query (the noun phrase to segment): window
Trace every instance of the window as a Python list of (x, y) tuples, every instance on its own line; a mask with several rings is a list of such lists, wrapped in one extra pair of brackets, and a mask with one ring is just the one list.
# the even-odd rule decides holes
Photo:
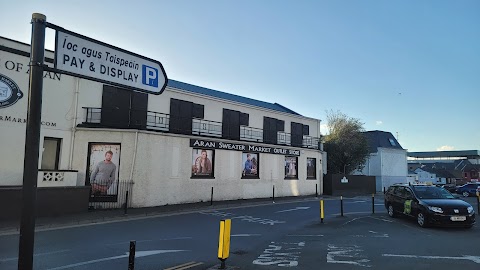
[(390, 137), (389, 141), (391, 145), (392, 146), (396, 146), (396, 145), (395, 141), (391, 138)]
[(314, 158), (307, 158), (307, 179), (316, 179), (316, 159)]
[(44, 137), (43, 150), (42, 154), (41, 169), (46, 170), (58, 170), (59, 162), (60, 149), (61, 143), (61, 139), (59, 138)]

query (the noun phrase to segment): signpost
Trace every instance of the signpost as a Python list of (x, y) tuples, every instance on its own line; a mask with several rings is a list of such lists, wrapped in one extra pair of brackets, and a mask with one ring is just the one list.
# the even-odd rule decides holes
[[(19, 244), (18, 270), (33, 270), (34, 239), (36, 212), (36, 197), (38, 170), (42, 104), (43, 78), (44, 70), (52, 71), (122, 87), (127, 89), (159, 95), (164, 91), (168, 81), (165, 71), (161, 63), (139, 55), (72, 32), (47, 22), (45, 14), (33, 13), (31, 22), (32, 26), (29, 85), (26, 134), (25, 145), (22, 197), (22, 207)], [(56, 29), (55, 68), (50, 68), (44, 65), (45, 41), (45, 33), (46, 27)]]
[(55, 60), (54, 65), (57, 72), (119, 86), (125, 88), (157, 95), (161, 94), (167, 85), (167, 77), (163, 65), (159, 62), (133, 53), (75, 33), (53, 25), (49, 25), (56, 30), (55, 55)]

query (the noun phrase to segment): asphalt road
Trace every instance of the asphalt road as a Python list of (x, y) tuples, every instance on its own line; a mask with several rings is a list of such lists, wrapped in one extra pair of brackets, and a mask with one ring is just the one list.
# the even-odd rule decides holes
[[(340, 205), (339, 200), (325, 200), (325, 222), (320, 224), (318, 200), (273, 204), (213, 210), (207, 209), (203, 211), (101, 224), (45, 230), (36, 233), (35, 248), (35, 269), (46, 270), (74, 269), (105, 270), (127, 269), (129, 240), (137, 240), (135, 269), (144, 270), (173, 269), (207, 269), (219, 264), (217, 253), (219, 221), (228, 217), (232, 222), (230, 257), (226, 262), (227, 266), (234, 266), (238, 269), (282, 269), (286, 267), (301, 269), (359, 269), (363, 268), (380, 269), (480, 269), (480, 250), (478, 246), (480, 231), (478, 224), (471, 229), (419, 228), (414, 220), (403, 218), (392, 219), (387, 216), (381, 197), (375, 201), (375, 214), (371, 213), (371, 197), (357, 197), (344, 200), (344, 217), (339, 217)], [(17, 269), (18, 235), (0, 235), (0, 270)], [(475, 198), (467, 198), (469, 202), (476, 207)]]

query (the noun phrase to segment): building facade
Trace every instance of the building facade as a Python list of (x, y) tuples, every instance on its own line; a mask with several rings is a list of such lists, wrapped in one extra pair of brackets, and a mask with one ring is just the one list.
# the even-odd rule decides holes
[(376, 187), (379, 192), (395, 183), (407, 183), (408, 179), (407, 158), (407, 151), (401, 147), (401, 146), (395, 138), (390, 132), (379, 131), (368, 131), (364, 133), (368, 140), (370, 153), (368, 158), (362, 171), (357, 173), (370, 176), (376, 176)]
[[(171, 80), (162, 95), (148, 95), (58, 73), (45, 72), (44, 77), (38, 187), (71, 186), (92, 186), (91, 201), (119, 201), (123, 196), (119, 187), (123, 181), (132, 183), (131, 198), (133, 207), (144, 207), (204, 201), (211, 200), (211, 191), (214, 190), (214, 200), (228, 200), (271, 197), (273, 188), (276, 196), (288, 196), (311, 195), (321, 191), (326, 156), (321, 147), (320, 120), (303, 116), (276, 103), (269, 103)], [(28, 97), (29, 45), (0, 37), (0, 141), (2, 152), (0, 167), (0, 187), (22, 185), (26, 122)], [(104, 162), (108, 154), (111, 158), (108, 168), (112, 173), (108, 177), (97, 172), (98, 164)], [(46, 65), (53, 66), (53, 52), (46, 51)]]

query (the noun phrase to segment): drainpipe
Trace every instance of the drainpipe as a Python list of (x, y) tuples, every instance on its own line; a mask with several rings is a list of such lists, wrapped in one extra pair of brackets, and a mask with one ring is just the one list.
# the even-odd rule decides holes
[(76, 122), (78, 110), (78, 98), (79, 90), (80, 78), (75, 78), (76, 82), (74, 97), (74, 112), (72, 128), (72, 133), (70, 147), (70, 154), (68, 166), (68, 169), (71, 170), (73, 169), (72, 166), (73, 161), (74, 145), (76, 129)]
[(134, 169), (136, 158), (137, 149), (138, 145), (138, 129), (135, 134), (135, 140), (133, 156), (131, 168), (130, 177), (130, 181), (134, 182), (133, 181), (133, 175)]

